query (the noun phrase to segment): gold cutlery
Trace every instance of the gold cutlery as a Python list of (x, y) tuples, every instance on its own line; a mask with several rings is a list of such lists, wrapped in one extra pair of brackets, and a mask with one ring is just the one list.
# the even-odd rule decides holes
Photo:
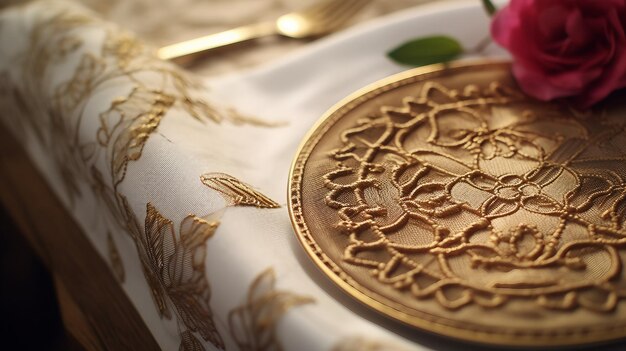
[(210, 50), (249, 40), (275, 35), (296, 39), (315, 38), (337, 30), (349, 22), (353, 15), (363, 8), (371, 0), (324, 0), (307, 8), (280, 16), (277, 20), (249, 25), (177, 43), (160, 48), (157, 53), (158, 57), (165, 60), (175, 60), (187, 57)]

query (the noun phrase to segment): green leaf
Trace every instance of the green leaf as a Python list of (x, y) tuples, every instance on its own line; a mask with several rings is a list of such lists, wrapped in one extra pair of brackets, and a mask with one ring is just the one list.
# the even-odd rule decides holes
[(491, 0), (482, 0), (483, 5), (488, 14), (491, 16), (497, 11), (497, 9)]
[(456, 39), (446, 36), (434, 36), (415, 39), (405, 43), (394, 49), (387, 54), (389, 58), (399, 63), (414, 66), (419, 66), (450, 61), (463, 53), (463, 49), (461, 45)]

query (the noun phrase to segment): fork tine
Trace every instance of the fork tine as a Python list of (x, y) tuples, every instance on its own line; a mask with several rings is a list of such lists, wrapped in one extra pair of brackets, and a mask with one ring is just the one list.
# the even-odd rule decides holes
[(297, 12), (301, 13), (304, 16), (318, 17), (323, 15), (328, 8), (332, 8), (337, 6), (341, 6), (344, 1), (338, 0), (322, 0), (324, 1), (319, 1), (309, 7), (308, 7)]
[(329, 15), (336, 11), (352, 7), (356, 5), (357, 6), (363, 6), (371, 1), (372, 0), (341, 0), (337, 1), (333, 1), (334, 6), (329, 6), (332, 4), (330, 4), (323, 9), (324, 15)]
[(369, 0), (345, 0), (340, 2), (342, 6), (338, 6), (334, 9), (328, 8), (324, 16), (331, 16), (348, 11), (355, 12), (366, 5), (371, 1)]
[(157, 55), (164, 59), (174, 59), (181, 58), (220, 47), (270, 35), (280, 35), (295, 39), (311, 38), (326, 34), (340, 28), (350, 20), (352, 15), (371, 2), (371, 0), (320, 0), (321, 2), (299, 11), (291, 12), (279, 17), (273, 22), (264, 22), (241, 27), (218, 33), (169, 45), (160, 49)]
[(326, 0), (314, 5), (308, 9), (302, 11), (302, 14), (317, 19), (323, 19), (328, 16), (336, 12), (349, 7), (353, 6), (355, 4), (362, 3), (364, 5), (371, 0)]
[(346, 0), (340, 1), (342, 4), (342, 6), (338, 6), (334, 9), (329, 7), (326, 10), (326, 12), (320, 20), (322, 22), (326, 25), (332, 27), (340, 26), (341, 24), (345, 23), (347, 19), (364, 7), (371, 1), (369, 0)]

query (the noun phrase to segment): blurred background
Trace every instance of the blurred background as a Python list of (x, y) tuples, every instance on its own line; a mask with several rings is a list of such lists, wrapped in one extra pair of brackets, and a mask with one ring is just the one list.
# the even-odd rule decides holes
[(56, 296), (52, 280), (47, 269), (29, 245), (26, 239), (21, 235), (4, 207), (0, 207), (0, 287), (0, 323), (2, 323), (0, 337), (3, 341), (3, 349), (8, 350), (49, 350), (53, 351), (69, 350), (82, 350), (78, 343), (64, 330), (56, 300)]
[[(1, 321), (0, 336), (3, 341), (2, 350), (82, 350), (80, 344), (64, 330), (58, 306), (55, 286), (47, 268), (18, 229), (6, 208), (0, 202), (0, 307)], [(102, 17), (136, 33), (139, 37), (156, 47), (256, 22), (274, 19), (282, 14), (313, 4), (315, 0), (96, 0), (72, 0), (82, 4), (96, 12)], [(207, 76), (234, 72), (278, 59), (308, 42), (277, 38), (268, 38), (261, 42), (224, 49), (217, 52), (193, 68), (194, 72)], [(372, 0), (371, 5), (356, 16), (354, 22), (359, 22), (433, 0)], [(0, 0), (0, 9), (29, 2), (24, 0)], [(0, 163), (0, 173), (6, 165)]]

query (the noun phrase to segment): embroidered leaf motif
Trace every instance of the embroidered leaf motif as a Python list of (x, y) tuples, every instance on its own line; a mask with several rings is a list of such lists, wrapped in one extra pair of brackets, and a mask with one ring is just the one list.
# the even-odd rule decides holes
[(158, 127), (162, 119), (174, 103), (174, 98), (159, 91), (135, 87), (127, 97), (123, 97), (113, 100), (108, 110), (100, 114), (100, 127), (97, 135), (99, 143), (103, 146), (109, 146), (112, 171), (114, 175), (114, 184), (121, 182), (124, 178), (128, 162), (138, 160), (149, 137)]
[(102, 49), (102, 57), (112, 57), (116, 60), (117, 65), (120, 70), (126, 70), (136, 60), (142, 58), (142, 54), (145, 54), (145, 46), (135, 37), (131, 34), (124, 32), (118, 33), (108, 33), (105, 39)]
[(71, 113), (78, 105), (82, 101), (91, 94), (96, 83), (96, 79), (104, 73), (106, 66), (101, 60), (90, 54), (84, 54), (79, 65), (76, 70), (73, 77), (67, 82), (61, 85), (56, 89), (54, 101), (60, 103), (56, 108), (62, 113)]
[(145, 232), (148, 256), (160, 273), (162, 272), (164, 264), (163, 259), (163, 237), (169, 233), (173, 233), (173, 226), (171, 221), (163, 218), (153, 206), (148, 202), (145, 228)]
[(172, 238), (175, 242), (173, 252), (167, 259), (167, 275), (163, 277), (168, 293), (184, 325), (191, 331), (199, 333), (203, 339), (219, 347), (223, 347), (223, 342), (213, 321), (211, 309), (209, 304), (211, 293), (209, 285), (205, 275), (205, 262), (206, 252), (205, 243), (215, 232), (218, 226), (217, 222), (210, 223), (200, 218), (190, 215), (182, 221), (179, 231), (180, 235), (177, 243), (172, 231)]
[[(128, 204), (124, 198), (124, 203), (130, 224), (127, 226), (131, 230), (136, 230), (136, 233), (132, 234), (136, 243), (143, 271), (151, 291), (154, 302), (158, 309), (160, 316), (168, 319), (172, 318), (171, 312), (166, 301), (165, 290), (160, 278), (163, 269), (162, 258), (160, 266), (156, 261), (155, 257), (162, 257), (162, 246), (154, 245), (149, 245), (149, 238), (159, 237), (160, 233), (154, 232), (158, 230), (155, 226), (157, 219), (153, 218), (159, 213), (148, 203), (145, 227), (145, 234), (142, 234), (139, 224)], [(170, 228), (172, 223), (169, 223)]]
[(230, 311), (228, 319), (231, 333), (240, 350), (249, 351), (282, 350), (281, 346), (276, 334), (276, 326), (285, 313), (294, 307), (315, 302), (311, 297), (297, 295), (290, 292), (275, 290), (276, 280), (274, 270), (270, 268), (260, 274), (252, 283), (248, 292), (247, 301), (242, 305)]
[[(185, 328), (187, 333), (197, 333), (204, 339), (220, 349), (224, 349), (224, 343), (215, 325), (210, 304), (211, 292), (204, 268), (206, 242), (214, 233), (218, 226), (217, 222), (208, 222), (193, 215), (187, 216), (181, 223), (178, 233), (174, 230), (173, 222), (165, 217), (149, 202), (146, 207), (145, 229), (142, 233), (135, 217), (124, 197), (121, 201), (125, 207), (129, 231), (136, 243), (143, 270), (151, 290), (155, 302), (162, 317), (172, 319), (172, 310), (178, 319), (178, 323)], [(181, 336), (186, 347), (195, 345), (188, 336)]]
[(221, 173), (208, 173), (201, 176), (202, 183), (221, 194), (223, 198), (227, 201), (229, 206), (253, 206), (259, 208), (280, 208), (279, 204), (264, 195), (250, 186), (229, 175)]
[[(139, 159), (150, 136), (155, 133), (163, 117), (174, 108), (184, 116), (217, 123), (222, 121), (268, 127), (272, 124), (242, 116), (229, 108), (218, 108), (203, 96), (204, 87), (184, 72), (161, 60), (131, 34), (109, 27), (98, 49), (92, 41), (85, 45), (85, 29), (96, 26), (101, 29), (103, 24), (89, 14), (69, 8), (52, 6), (49, 12), (31, 24), (30, 46), (15, 60), (21, 62), (19, 82), (10, 82), (12, 91), (0, 86), (0, 93), (15, 95), (18, 107), (27, 110), (17, 122), (33, 130), (43, 147), (50, 149), (51, 157), (66, 188), (66, 193), (72, 202), (80, 193), (82, 182), (89, 184), (99, 200), (108, 209), (105, 220), (112, 222), (116, 230), (124, 227), (136, 245), (144, 273), (161, 318), (177, 317), (178, 322), (190, 326), (178, 329), (192, 334), (197, 333), (221, 349), (224, 344), (214, 328), (208, 302), (210, 292), (201, 261), (204, 256), (204, 244), (217, 226), (193, 217), (183, 222), (177, 236), (172, 222), (164, 218), (153, 208), (149, 207), (144, 229), (118, 188), (125, 178), (128, 163)], [(87, 119), (90, 126), (94, 118), (99, 118), (100, 126), (95, 136), (81, 133)], [(125, 272), (112, 261), (120, 257), (114, 253), (114, 242), (109, 240), (111, 262), (118, 278)], [(118, 87), (125, 93), (119, 97), (110, 97)], [(108, 108), (97, 110), (108, 99)]]
[(201, 342), (190, 332), (187, 330), (181, 333), (181, 343), (179, 347), (179, 351), (205, 351), (205, 349)]

